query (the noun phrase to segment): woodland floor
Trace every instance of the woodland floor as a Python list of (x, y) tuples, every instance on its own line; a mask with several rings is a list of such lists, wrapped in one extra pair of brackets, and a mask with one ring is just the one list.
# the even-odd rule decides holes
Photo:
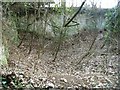
[[(19, 76), (21, 72), (24, 76), (23, 78), (22, 76), (23, 82), (28, 88), (35, 87), (39, 87), (43, 88), (43, 87), (64, 88), (78, 88), (82, 86), (82, 87), (91, 88), (114, 88), (116, 87), (118, 78), (117, 75), (118, 70), (117, 69), (118, 64), (117, 43), (113, 40), (111, 40), (110, 44), (105, 45), (103, 37), (102, 39), (99, 38), (99, 34), (95, 32), (81, 31), (81, 32), (72, 36), (62, 43), (60, 50), (55, 61), (56, 62), (53, 62), (55, 49), (53, 48), (57, 45), (54, 43), (52, 43), (52, 40), (46, 39), (45, 44), (44, 51), (43, 49), (41, 50), (38, 43), (37, 39), (33, 39), (32, 47), (30, 54), (28, 54), (29, 50), (29, 43), (28, 39), (25, 39), (19, 48), (13, 45), (10, 49), (9, 67), (7, 70), (3, 68), (3, 73), (9, 73), (14, 71)], [(38, 51), (39, 53), (39, 58), (38, 55)]]

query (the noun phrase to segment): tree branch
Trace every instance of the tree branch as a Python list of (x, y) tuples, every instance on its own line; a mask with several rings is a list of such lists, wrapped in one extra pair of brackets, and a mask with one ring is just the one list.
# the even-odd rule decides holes
[(86, 1), (87, 0), (84, 0), (84, 3), (83, 1), (79, 9), (78, 10), (73, 16), (63, 27), (67, 27), (70, 22), (74, 19), (81, 10)]

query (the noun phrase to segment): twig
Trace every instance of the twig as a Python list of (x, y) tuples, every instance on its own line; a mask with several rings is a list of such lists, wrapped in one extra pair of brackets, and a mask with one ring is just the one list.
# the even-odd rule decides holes
[(82, 2), (82, 4), (78, 10), (73, 16), (64, 26), (65, 27), (67, 27), (70, 22), (74, 19), (81, 10), (86, 1), (86, 0), (83, 1), (85, 2)]
[(70, 27), (80, 25), (78, 23), (73, 25), (69, 25), (66, 27)]
[(77, 65), (81, 63), (85, 57), (87, 57), (89, 55), (92, 48), (95, 42), (96, 38), (97, 37), (95, 37), (91, 45), (90, 46), (89, 50), (83, 55), (81, 59), (77, 64)]

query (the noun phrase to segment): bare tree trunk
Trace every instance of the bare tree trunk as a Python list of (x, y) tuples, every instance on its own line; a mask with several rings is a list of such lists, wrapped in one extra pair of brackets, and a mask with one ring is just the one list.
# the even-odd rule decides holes
[(2, 37), (2, 21), (1, 23), (2, 19), (2, 5), (0, 5), (0, 69), (2, 65), (3, 66), (8, 66), (8, 64), (6, 56), (4, 50), (4, 45), (1, 43), (3, 42)]
[[(64, 28), (66, 27), (62, 27), (60, 33), (58, 44), (57, 48), (56, 49), (55, 56), (53, 60), (54, 63), (57, 57), (57, 55), (60, 49), (62, 42), (62, 38), (64, 38), (63, 34), (65, 31), (64, 32), (65, 29)], [(61, 0), (61, 4), (63, 8), (63, 26), (65, 25), (66, 19), (66, 1), (62, 2), (64, 1)]]

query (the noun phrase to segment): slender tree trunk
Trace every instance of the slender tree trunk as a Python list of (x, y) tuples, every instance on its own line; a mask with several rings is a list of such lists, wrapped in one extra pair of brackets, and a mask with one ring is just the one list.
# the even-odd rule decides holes
[(3, 66), (8, 66), (7, 60), (6, 57), (4, 50), (4, 46), (2, 42), (3, 42), (2, 39), (2, 21), (1, 23), (2, 19), (2, 5), (0, 5), (0, 69), (2, 65)]
[[(53, 60), (54, 63), (56, 59), (61, 46), (62, 42), (62, 38), (64, 38), (63, 33), (64, 35), (65, 31), (64, 26), (63, 28), (62, 26), (60, 33), (58, 44), (57, 48), (56, 49), (55, 56)], [(63, 26), (65, 25), (66, 17), (66, 0), (64, 2), (61, 0), (61, 4), (63, 8), (63, 14), (62, 12), (63, 18)]]

